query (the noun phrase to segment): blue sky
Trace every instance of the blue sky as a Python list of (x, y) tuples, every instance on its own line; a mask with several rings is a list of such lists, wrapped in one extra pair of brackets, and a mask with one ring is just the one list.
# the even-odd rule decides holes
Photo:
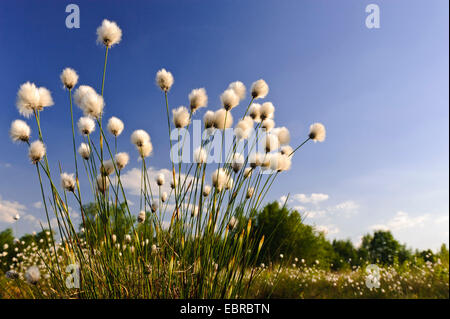
[[(163, 95), (154, 83), (155, 72), (164, 66), (173, 73), (176, 82), (170, 93), (171, 107), (187, 104), (187, 96), (192, 88), (205, 87), (209, 97), (209, 110), (220, 107), (219, 96), (231, 81), (241, 80), (248, 87), (257, 79), (264, 78), (271, 88), (267, 99), (276, 105), (275, 122), (291, 130), (292, 146), (302, 141), (311, 123), (320, 121), (328, 128), (325, 143), (309, 143), (295, 158), (290, 172), (281, 176), (266, 200), (276, 200), (290, 192), (290, 207), (296, 207), (307, 215), (307, 222), (327, 230), (330, 238), (351, 238), (356, 244), (362, 235), (376, 228), (389, 228), (402, 241), (415, 248), (437, 248), (449, 239), (449, 90), (448, 1), (364, 1), (286, 0), (154, 1), (1, 1), (0, 6), (0, 98), (3, 114), (0, 118), (0, 229), (13, 225), (7, 220), (13, 212), (36, 217), (22, 218), (14, 228), (19, 233), (30, 231), (44, 215), (39, 205), (40, 195), (34, 167), (29, 164), (24, 146), (12, 143), (7, 135), (11, 121), (20, 117), (15, 107), (16, 94), (21, 82), (32, 81), (51, 90), (55, 104), (42, 114), (42, 124), (52, 166), (56, 168), (60, 160), (64, 170), (73, 170), (71, 156), (71, 134), (67, 92), (62, 89), (58, 76), (64, 67), (73, 67), (80, 75), (80, 84), (88, 84), (99, 90), (103, 68), (104, 48), (96, 44), (95, 30), (104, 18), (116, 21), (123, 30), (123, 41), (109, 52), (105, 89), (105, 117), (116, 116), (125, 120), (125, 129), (118, 148), (131, 154), (130, 172), (140, 165), (129, 138), (134, 129), (143, 128), (151, 134), (155, 152), (149, 164), (156, 169), (168, 168), (168, 148)], [(371, 2), (380, 6), (381, 27), (376, 29), (365, 28), (366, 7)], [(67, 29), (65, 8), (70, 2), (80, 6), (80, 29)], [(242, 104), (235, 114), (244, 112)]]

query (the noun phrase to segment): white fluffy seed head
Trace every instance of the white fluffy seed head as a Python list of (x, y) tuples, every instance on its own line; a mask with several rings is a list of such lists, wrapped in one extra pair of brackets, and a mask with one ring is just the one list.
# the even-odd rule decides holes
[(142, 211), (139, 212), (137, 220), (138, 220), (138, 223), (143, 223), (145, 221), (146, 217), (146, 212), (142, 210)]
[(31, 143), (31, 144), (29, 148), (29, 153), (28, 153), (30, 160), (32, 164), (36, 164), (45, 156), (46, 152), (46, 148), (44, 144), (40, 141), (38, 140)]
[(280, 128), (275, 128), (273, 131), (274, 134), (277, 135), (279, 142), (280, 145), (284, 145), (289, 144), (290, 140), (290, 134), (289, 130), (285, 127), (278, 127)]
[(253, 153), (249, 155), (249, 159), (248, 161), (251, 168), (255, 168), (261, 165), (262, 161), (262, 154), (258, 153)]
[(84, 97), (88, 94), (95, 93), (95, 91), (92, 87), (85, 85), (80, 85), (75, 91), (73, 96), (75, 104), (82, 110), (83, 110), (83, 106), (82, 101)]
[(43, 87), (38, 88), (34, 83), (26, 82), (20, 86), (17, 95), (16, 105), (20, 114), (26, 117), (30, 117), (35, 111), (41, 111), (45, 107), (50, 106), (54, 104), (50, 91)]
[(292, 154), (293, 150), (293, 148), (292, 147), (288, 145), (285, 145), (281, 147), (280, 153), (284, 155), (289, 156)]
[(223, 188), (226, 187), (229, 179), (228, 173), (222, 168), (219, 168), (214, 171), (212, 175), (212, 184), (219, 192), (222, 191)]
[(97, 186), (99, 190), (100, 191), (104, 193), (108, 188), (109, 186), (109, 180), (107, 176), (104, 176), (100, 174), (101, 175), (98, 175), (96, 179), (97, 179)]
[(197, 217), (198, 215), (199, 209), (197, 205), (192, 205), (191, 208), (191, 217)]
[(272, 155), (270, 159), (270, 169), (274, 170), (279, 172), (289, 170), (291, 166), (291, 157), (288, 156), (280, 153), (276, 153)]
[(266, 102), (262, 104), (260, 110), (260, 116), (262, 120), (270, 118), (271, 119), (273, 118), (275, 110), (274, 104), (270, 102)]
[(163, 174), (161, 173), (159, 173), (156, 178), (156, 182), (158, 186), (162, 186), (165, 182), (165, 178)]
[(38, 267), (36, 266), (32, 266), (28, 268), (25, 274), (25, 278), (28, 283), (31, 284), (36, 285), (39, 281), (41, 277), (40, 271)]
[(78, 152), (83, 159), (88, 160), (90, 156), (91, 151), (89, 145), (85, 143), (81, 143), (78, 149)]
[(215, 119), (215, 112), (211, 111), (207, 111), (204, 115), (203, 119), (204, 123), (205, 129), (211, 129), (214, 127)]
[(171, 111), (173, 112), (173, 122), (176, 128), (183, 128), (187, 126), (190, 122), (190, 114), (187, 108), (183, 106), (181, 106)]
[(233, 120), (232, 114), (224, 109), (218, 109), (214, 114), (214, 127), (221, 130), (229, 128), (232, 126)]
[(241, 120), (239, 121), (234, 130), (234, 133), (239, 140), (243, 139), (247, 139), (251, 133), (253, 129), (253, 121), (251, 117), (250, 116), (246, 116)]
[(236, 173), (241, 170), (242, 166), (243, 168), (244, 161), (244, 157), (243, 155), (239, 153), (235, 153), (233, 156), (232, 161), (232, 165), (231, 165), (234, 172)]
[(311, 125), (310, 128), (309, 138), (315, 141), (316, 142), (322, 142), (325, 140), (326, 136), (326, 130), (323, 124), (319, 123), (315, 123)]
[(89, 93), (83, 98), (82, 102), (83, 106), (83, 111), (85, 116), (89, 116), (97, 119), (101, 117), (103, 113), (104, 105), (104, 100), (102, 96), (96, 93)]
[(118, 170), (122, 170), (128, 163), (129, 161), (129, 157), (128, 153), (124, 152), (120, 152), (115, 155), (115, 162)]
[(254, 187), (249, 187), (246, 194), (246, 198), (249, 199), (253, 196), (254, 191)]
[(159, 205), (158, 204), (155, 200), (153, 203), (152, 201), (151, 208), (151, 209), (154, 214), (157, 210)]
[(261, 110), (261, 105), (257, 103), (252, 103), (250, 107), (249, 108), (249, 116), (256, 122), (261, 122), (261, 116), (260, 118)]
[(121, 30), (115, 22), (104, 19), (101, 24), (97, 29), (97, 43), (105, 45), (107, 47), (111, 47), (116, 44), (118, 44), (121, 40), (122, 36), (122, 32)]
[(71, 68), (65, 68), (62, 72), (60, 76), (61, 82), (63, 83), (64, 87), (70, 90), (77, 84), (78, 80), (78, 75), (75, 70), (74, 70)]
[(111, 160), (105, 160), (107, 161), (103, 161), (103, 163), (101, 166), (101, 171), (102, 175), (107, 176), (111, 174), (115, 171), (114, 162)]
[(167, 192), (163, 192), (161, 195), (161, 200), (163, 203), (166, 202), (166, 201), (168, 197), (168, 196)]
[(202, 193), (203, 196), (206, 197), (210, 194), (211, 190), (211, 186), (209, 185), (204, 185)]
[(208, 102), (208, 97), (204, 88), (199, 88), (197, 89), (193, 89), (189, 95), (188, 98), (189, 98), (191, 111), (194, 112), (198, 109), (204, 107), (206, 107)]
[(263, 120), (261, 124), (261, 128), (263, 128), (266, 132), (270, 132), (274, 127), (275, 126), (275, 122), (272, 119), (268, 118), (264, 120)]
[(78, 120), (77, 124), (79, 131), (82, 135), (88, 135), (92, 133), (95, 129), (95, 124), (94, 120), (89, 117), (82, 117)]
[(70, 174), (64, 172), (63, 174), (62, 172), (60, 176), (61, 180), (61, 187), (66, 190), (70, 192), (74, 192), (75, 188), (75, 181), (74, 174)]
[(17, 141), (28, 142), (30, 137), (31, 131), (31, 130), (27, 123), (21, 120), (15, 120), (11, 123), (10, 132), (9, 131), (10, 135), (12, 141), (16, 142)]
[(159, 70), (156, 75), (156, 82), (157, 84), (163, 91), (168, 92), (172, 86), (174, 82), (174, 79), (171, 73), (163, 68), (164, 69)]
[(240, 100), (238, 95), (236, 94), (234, 90), (230, 89), (228, 89), (224, 91), (220, 97), (222, 104), (225, 110), (229, 111), (230, 110), (238, 105)]
[(144, 158), (145, 158), (151, 155), (153, 150), (153, 147), (151, 142), (146, 142), (140, 146), (137, 146), (138, 151), (141, 157)]
[(133, 132), (131, 136), (131, 142), (138, 147), (139, 147), (148, 142), (150, 142), (150, 138), (149, 134), (145, 131), (141, 129), (138, 129)]
[(112, 116), (108, 121), (107, 128), (109, 132), (113, 135), (117, 137), (118, 136), (121, 134), (124, 128), (124, 124), (119, 118)]
[(266, 153), (272, 152), (273, 151), (279, 148), (279, 142), (278, 137), (274, 134), (266, 134), (263, 139), (263, 144), (265, 148)]
[(255, 99), (264, 98), (266, 97), (269, 91), (269, 88), (266, 82), (262, 79), (256, 81), (252, 84), (251, 91), (252, 97)]
[(246, 88), (244, 84), (240, 81), (231, 82), (228, 88), (229, 89), (233, 90), (240, 100), (242, 100), (245, 98), (246, 92)]
[(207, 155), (208, 155), (205, 149), (201, 147), (198, 147), (194, 152), (194, 162), (198, 164), (202, 164), (206, 163), (207, 159)]

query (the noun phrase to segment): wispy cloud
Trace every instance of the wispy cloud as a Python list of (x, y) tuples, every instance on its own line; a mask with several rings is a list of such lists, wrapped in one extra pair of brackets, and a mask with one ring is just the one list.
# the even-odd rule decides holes
[(21, 216), (25, 214), (26, 206), (16, 201), (12, 201), (4, 200), (0, 195), (0, 222), (11, 223), (15, 222), (14, 221), (14, 217), (17, 213)]
[(430, 216), (429, 214), (425, 214), (413, 217), (407, 213), (399, 210), (393, 218), (382, 224), (377, 224), (370, 226), (370, 229), (375, 230), (390, 230), (394, 231), (418, 227), (423, 227), (425, 222), (429, 220)]

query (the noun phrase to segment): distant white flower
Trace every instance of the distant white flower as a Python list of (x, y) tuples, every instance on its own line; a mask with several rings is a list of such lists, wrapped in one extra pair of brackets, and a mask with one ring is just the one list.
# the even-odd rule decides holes
[(272, 152), (273, 151), (279, 148), (279, 144), (278, 137), (274, 134), (266, 134), (263, 138), (263, 144), (265, 148), (266, 153)]
[(38, 283), (41, 277), (41, 275), (38, 267), (36, 266), (32, 266), (28, 268), (25, 274), (25, 278), (27, 282), (34, 285)]
[(78, 152), (82, 158), (86, 160), (89, 159), (91, 151), (89, 145), (85, 143), (81, 143), (78, 149)]
[(269, 118), (272, 119), (274, 115), (275, 109), (274, 104), (270, 102), (266, 102), (262, 104), (260, 110), (260, 116), (262, 120), (269, 119)]
[(197, 89), (193, 89), (189, 95), (188, 97), (190, 102), (190, 106), (191, 110), (193, 113), (198, 109), (202, 107), (206, 107), (208, 102), (208, 97), (204, 88), (201, 88)]
[(139, 212), (137, 220), (138, 220), (138, 223), (143, 223), (145, 221), (146, 217), (146, 212), (142, 210), (142, 211)]
[(235, 92), (235, 91), (231, 89), (228, 89), (224, 91), (220, 97), (222, 104), (225, 110), (228, 111), (235, 107), (239, 104), (239, 97)]
[(17, 214), (12, 218), (16, 221), (20, 219), (20, 215), (18, 214)]
[(75, 181), (74, 174), (68, 174), (64, 172), (60, 174), (61, 182), (61, 187), (66, 190), (70, 192), (74, 192), (75, 188)]
[(122, 170), (128, 163), (129, 161), (129, 157), (128, 153), (124, 152), (120, 152), (115, 155), (115, 162), (118, 170)]
[(45, 156), (46, 152), (46, 148), (45, 146), (41, 141), (37, 140), (32, 143), (31, 144), (29, 148), (29, 153), (28, 153), (30, 160), (33, 163), (31, 164), (36, 164)]
[(211, 188), (212, 187), (208, 185), (204, 185), (202, 193), (203, 196), (206, 197), (210, 194)]
[(253, 130), (253, 121), (251, 117), (249, 116), (245, 116), (244, 118), (239, 121), (234, 130), (235, 136), (236, 134), (237, 139), (241, 140), (242, 139), (247, 139), (250, 135)]
[(94, 120), (88, 117), (82, 117), (78, 120), (77, 124), (79, 131), (82, 135), (88, 135), (92, 133), (95, 129), (95, 124)]
[(148, 143), (144, 143), (141, 147), (138, 147), (139, 154), (144, 158), (150, 156), (152, 153), (153, 147), (151, 143), (150, 142), (146, 142)]
[(261, 98), (265, 98), (267, 95), (269, 91), (269, 88), (266, 82), (262, 79), (256, 81), (252, 84), (251, 91), (252, 97), (255, 99)]
[(163, 192), (161, 195), (161, 200), (163, 203), (166, 202), (166, 201), (168, 197), (168, 196), (167, 192)]
[(214, 127), (221, 130), (232, 127), (233, 119), (231, 112), (229, 112), (224, 109), (218, 109), (214, 114)]
[(112, 234), (111, 238), (113, 243), (116, 243), (117, 239), (117, 236), (114, 234)]
[(232, 164), (231, 165), (234, 172), (236, 173), (242, 169), (244, 163), (244, 159), (243, 155), (239, 153), (235, 153), (233, 156), (232, 160)]
[(99, 190), (99, 191), (103, 192), (107, 191), (106, 190), (109, 186), (109, 180), (107, 176), (104, 176), (100, 174), (100, 175), (97, 176), (97, 186)]
[(27, 124), (27, 123), (21, 120), (14, 120), (11, 124), (10, 133), (11, 139), (15, 142), (17, 141), (28, 142), (30, 137), (31, 131), (30, 127)]
[(274, 127), (275, 126), (275, 122), (271, 119), (270, 118), (266, 118), (266, 119), (262, 121), (261, 126), (266, 132), (270, 132)]
[(151, 209), (154, 214), (157, 210), (158, 208), (158, 203), (154, 201), (151, 205)]
[(131, 236), (132, 235), (126, 234), (124, 239), (125, 239), (126, 242), (129, 243), (131, 242)]
[(198, 147), (194, 152), (194, 162), (198, 164), (201, 164), (206, 163), (208, 154), (207, 153), (205, 149), (201, 147)]
[(38, 88), (34, 83), (26, 82), (20, 86), (19, 90), (17, 94), (17, 98), (16, 105), (19, 111), (19, 113), (26, 117), (30, 117), (35, 111), (41, 111), (45, 107), (50, 106), (54, 104), (50, 91), (43, 87)]
[(108, 121), (107, 128), (109, 132), (113, 135), (117, 137), (118, 136), (121, 134), (124, 128), (124, 124), (119, 118), (112, 116)]
[(240, 81), (231, 82), (228, 88), (229, 89), (233, 90), (240, 100), (243, 100), (245, 97), (246, 93), (246, 89), (245, 85), (241, 82)]
[(114, 162), (111, 160), (105, 160), (107, 161), (103, 161), (103, 163), (101, 167), (101, 173), (105, 176), (107, 176), (111, 174), (115, 171)]
[(156, 82), (157, 84), (161, 89), (162, 90), (166, 92), (169, 91), (174, 82), (174, 79), (171, 73), (167, 71), (163, 68), (164, 69), (159, 70), (156, 75)]
[(289, 130), (285, 127), (278, 127), (280, 128), (275, 128), (273, 131), (273, 133), (277, 135), (280, 145), (284, 145), (289, 144), (290, 140), (290, 134)]
[(229, 176), (227, 172), (222, 168), (218, 168), (220, 169), (216, 169), (212, 174), (212, 184), (219, 192), (222, 191), (223, 188), (227, 186), (229, 178)]
[[(17, 279), (19, 278), (19, 274), (14, 270), (8, 270), (5, 274), (6, 278), (11, 279)], [(1, 257), (1, 253), (0, 255)]]
[(187, 126), (190, 122), (190, 114), (187, 108), (183, 106), (181, 106), (171, 111), (173, 112), (173, 122), (176, 128), (183, 128)]
[(74, 70), (71, 68), (65, 68), (62, 72), (60, 76), (61, 82), (63, 83), (64, 87), (70, 90), (77, 84), (78, 80), (78, 75), (75, 70)]
[(280, 258), (283, 259), (284, 257), (284, 255), (282, 254), (280, 254)]
[(261, 112), (261, 105), (257, 103), (252, 103), (249, 108), (249, 116), (256, 122), (261, 122), (261, 116), (260, 118)]
[(121, 30), (115, 22), (104, 19), (101, 24), (97, 29), (97, 42), (106, 46), (107, 47), (111, 47), (116, 44), (118, 44), (121, 40), (122, 36), (122, 32)]
[(315, 123), (311, 125), (310, 128), (309, 138), (316, 142), (319, 141), (319, 142), (323, 142), (325, 139), (326, 135), (326, 131), (324, 125), (320, 123)]
[(238, 220), (233, 216), (232, 216), (229, 221), (228, 225), (230, 229), (234, 229), (237, 225), (238, 224)]
[(191, 217), (195, 217), (198, 216), (199, 209), (198, 206), (194, 205), (191, 208)]
[(249, 187), (246, 194), (246, 198), (249, 199), (253, 196), (254, 191), (254, 187)]
[(158, 186), (162, 186), (165, 182), (165, 178), (163, 174), (161, 173), (159, 173), (156, 178), (156, 182)]

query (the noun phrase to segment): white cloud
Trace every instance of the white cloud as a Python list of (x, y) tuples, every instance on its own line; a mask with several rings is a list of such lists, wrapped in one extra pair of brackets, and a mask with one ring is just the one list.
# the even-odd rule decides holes
[(420, 215), (415, 217), (410, 216), (407, 212), (399, 211), (394, 217), (383, 224), (372, 225), (369, 229), (376, 230), (390, 230), (395, 231), (417, 227), (417, 226), (422, 227), (425, 222), (429, 220), (429, 214)]
[(312, 193), (311, 195), (301, 194), (295, 194), (292, 196), (293, 200), (297, 201), (303, 204), (307, 204), (310, 203), (315, 204), (328, 200), (329, 196), (329, 195), (321, 193)]
[(340, 232), (340, 230), (337, 226), (332, 224), (327, 224), (329, 225), (317, 225), (315, 226), (316, 228), (319, 232), (323, 232), (326, 235), (331, 235), (336, 234)]
[(1, 196), (0, 197), (0, 222), (11, 223), (15, 222), (14, 221), (14, 216), (19, 213), (19, 216), (24, 216), (26, 207), (18, 202), (17, 201), (13, 201), (3, 200)]
[(42, 201), (38, 201), (32, 204), (32, 205), (34, 208), (39, 209), (43, 207)]

